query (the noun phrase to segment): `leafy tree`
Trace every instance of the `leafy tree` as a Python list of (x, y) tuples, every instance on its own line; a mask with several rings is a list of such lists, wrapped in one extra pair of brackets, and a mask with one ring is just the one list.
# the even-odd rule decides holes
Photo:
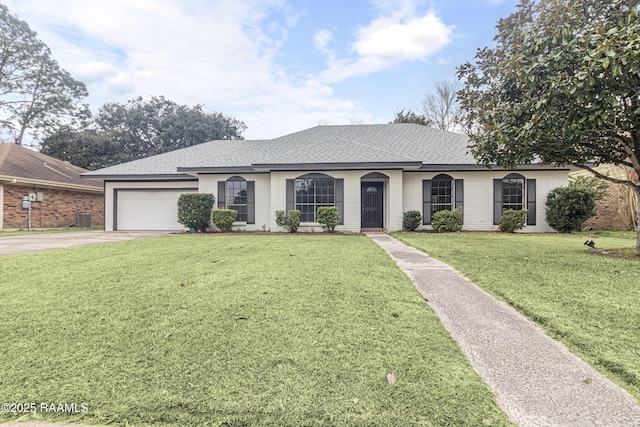
[(423, 115), (431, 124), (435, 128), (446, 131), (453, 131), (458, 129), (461, 121), (460, 114), (460, 108), (457, 97), (457, 93), (461, 88), (460, 82), (456, 80), (450, 81), (441, 81), (435, 83), (436, 94), (430, 94), (426, 95), (422, 103), (422, 111)]
[(96, 115), (93, 126), (75, 132), (69, 127), (62, 127), (44, 139), (41, 145), (41, 152), (88, 169), (95, 169), (138, 159), (214, 140), (242, 139), (242, 133), (246, 127), (243, 122), (216, 112), (212, 113), (204, 112), (201, 105), (191, 107), (175, 103), (160, 96), (146, 101), (139, 97), (124, 104), (111, 103), (103, 106)]
[(546, 219), (548, 224), (559, 232), (565, 233), (569, 233), (573, 231), (580, 231), (584, 222), (589, 218), (595, 215), (596, 200), (598, 196), (597, 191), (591, 188), (581, 186), (558, 187), (548, 193), (546, 204)]
[(96, 123), (99, 128), (108, 133), (116, 145), (125, 151), (131, 160), (150, 156), (194, 145), (211, 140), (230, 139), (242, 139), (241, 133), (246, 129), (245, 124), (235, 119), (227, 117), (220, 113), (205, 113), (200, 104), (193, 107), (178, 104), (162, 97), (152, 97), (147, 101), (140, 97), (129, 101), (125, 104), (112, 103), (106, 104), (100, 109), (96, 117)]
[(81, 105), (80, 101), (88, 95), (85, 85), (73, 79), (68, 72), (60, 68), (57, 62), (52, 58), (50, 49), (38, 39), (36, 33), (31, 30), (27, 24), (10, 13), (5, 5), (0, 4), (0, 124), (11, 137), (14, 143), (21, 145), (28, 132), (35, 138), (61, 122), (73, 122), (86, 118), (88, 110), (86, 105)]
[(111, 139), (107, 133), (92, 129), (77, 131), (68, 126), (63, 126), (42, 140), (40, 147), (41, 152), (55, 158), (67, 161), (74, 165), (90, 170), (94, 170), (120, 163), (127, 161), (127, 157)]
[(405, 111), (403, 108), (402, 110), (396, 113), (396, 116), (393, 121), (389, 122), (390, 124), (397, 123), (413, 123), (428, 126), (432, 125), (431, 121), (424, 116), (423, 115), (419, 115), (410, 110), (405, 113)]
[[(458, 77), (465, 83), (459, 97), (472, 144), (471, 152), (483, 164), (510, 168), (535, 161), (558, 165), (570, 164), (589, 170), (600, 178), (631, 187), (636, 194), (640, 194), (640, 181), (606, 176), (594, 169), (594, 164), (605, 163), (627, 166), (640, 173), (640, 20), (638, 16), (638, 0), (521, 0), (517, 11), (499, 22), (495, 48), (483, 48), (477, 52), (474, 64), (467, 63), (458, 68)], [(640, 230), (636, 246), (640, 249)]]

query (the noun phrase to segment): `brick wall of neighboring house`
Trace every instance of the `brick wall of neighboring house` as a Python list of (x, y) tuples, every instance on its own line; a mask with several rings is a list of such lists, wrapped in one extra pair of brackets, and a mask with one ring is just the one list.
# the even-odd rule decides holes
[(76, 223), (77, 213), (91, 213), (91, 226), (104, 226), (104, 195), (100, 194), (46, 188), (42, 188), (12, 185), (4, 185), (3, 210), (3, 230), (28, 228), (28, 210), (22, 208), (22, 197), (31, 193), (43, 192), (43, 202), (32, 202), (32, 228), (50, 228), (65, 227)]
[(634, 205), (629, 211), (629, 196), (631, 192), (627, 186), (619, 184), (609, 184), (609, 188), (606, 191), (606, 196), (597, 202), (596, 209), (597, 215), (589, 219), (583, 224), (583, 229), (604, 230), (633, 230), (633, 218), (631, 213), (635, 207)]

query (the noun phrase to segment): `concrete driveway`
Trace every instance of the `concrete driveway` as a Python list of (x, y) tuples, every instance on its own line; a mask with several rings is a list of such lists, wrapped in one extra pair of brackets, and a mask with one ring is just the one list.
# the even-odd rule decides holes
[(4, 237), (0, 235), (0, 256), (29, 253), (55, 249), (85, 246), (117, 242), (136, 239), (167, 235), (171, 234), (168, 232), (153, 232), (141, 231), (137, 232), (119, 231), (115, 232), (95, 231), (81, 231), (73, 232), (44, 233), (6, 236)]

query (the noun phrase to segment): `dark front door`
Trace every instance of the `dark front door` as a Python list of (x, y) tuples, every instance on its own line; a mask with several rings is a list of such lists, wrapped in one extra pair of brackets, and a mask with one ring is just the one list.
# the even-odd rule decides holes
[(366, 182), (361, 184), (361, 199), (362, 203), (361, 208), (361, 228), (383, 228), (383, 182)]

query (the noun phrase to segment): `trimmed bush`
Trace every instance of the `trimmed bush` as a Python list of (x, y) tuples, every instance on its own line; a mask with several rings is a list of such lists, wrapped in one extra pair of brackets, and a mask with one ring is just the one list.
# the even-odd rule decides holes
[(291, 210), (286, 213), (283, 209), (275, 211), (276, 222), (278, 226), (283, 227), (287, 229), (292, 233), (296, 232), (300, 224), (300, 214), (301, 214), (299, 210)]
[(526, 220), (526, 215), (528, 210), (525, 209), (521, 210), (506, 210), (502, 213), (501, 222), (499, 226), (500, 231), (510, 233), (512, 233), (523, 228)]
[(421, 223), (422, 217), (419, 211), (408, 211), (403, 213), (403, 230), (408, 231), (413, 231), (417, 229)]
[(211, 216), (211, 221), (220, 231), (224, 232), (228, 232), (232, 231), (232, 225), (236, 218), (238, 213), (236, 210), (224, 209), (213, 209)]
[(211, 213), (215, 200), (213, 194), (209, 193), (189, 193), (180, 195), (178, 201), (178, 222), (188, 228), (192, 228), (204, 232), (208, 227), (211, 217)]
[(577, 186), (571, 186), (569, 187), (561, 187), (554, 189), (548, 193), (546, 204), (546, 219), (548, 224), (556, 230), (562, 233), (569, 233), (573, 231), (580, 231), (585, 220), (595, 215), (596, 200), (599, 198), (598, 193), (595, 189)]
[(339, 223), (339, 212), (337, 207), (333, 206), (327, 206), (323, 207), (318, 207), (317, 218), (318, 223), (322, 224), (325, 229), (330, 233), (334, 232), (335, 228)]
[(584, 189), (591, 190), (595, 193), (595, 201), (599, 200), (605, 197), (607, 188), (609, 188), (609, 183), (597, 177), (593, 176), (580, 176), (570, 180), (568, 186), (570, 188), (580, 188)]
[(439, 211), (433, 214), (432, 219), (432, 227), (434, 231), (439, 232), (458, 232), (462, 231), (463, 222), (462, 217), (462, 209), (457, 208), (453, 211), (445, 210)]

